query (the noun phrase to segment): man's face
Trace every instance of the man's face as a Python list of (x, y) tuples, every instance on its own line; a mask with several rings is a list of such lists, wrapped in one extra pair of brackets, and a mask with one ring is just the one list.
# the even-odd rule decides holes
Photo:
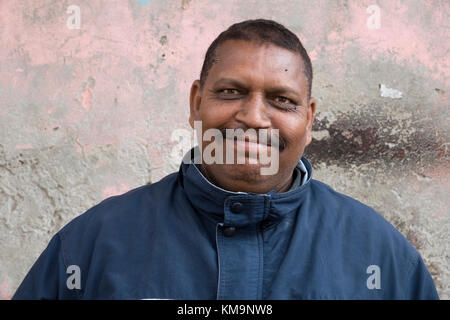
[[(275, 175), (260, 175), (261, 164), (251, 164), (247, 161), (243, 164), (206, 164), (202, 160), (202, 172), (210, 181), (227, 190), (260, 193), (265, 193), (273, 189), (278, 192), (285, 192), (291, 186), (293, 170), (311, 139), (311, 131), (315, 109), (315, 99), (308, 99), (308, 83), (305, 75), (301, 55), (271, 44), (257, 44), (240, 40), (228, 40), (219, 47), (216, 53), (217, 62), (210, 69), (203, 88), (197, 79), (192, 85), (190, 99), (190, 125), (194, 127), (194, 121), (201, 121), (203, 133), (209, 129), (253, 129), (257, 131), (264, 128), (269, 132), (274, 129), (278, 129), (281, 142), (285, 145), (279, 152), (279, 169)], [(210, 142), (204, 141), (199, 145), (203, 150)]]

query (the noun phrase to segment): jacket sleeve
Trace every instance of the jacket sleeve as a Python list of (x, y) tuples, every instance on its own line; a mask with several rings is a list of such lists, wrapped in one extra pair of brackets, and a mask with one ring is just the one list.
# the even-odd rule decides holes
[(42, 253), (32, 267), (22, 282), (12, 298), (14, 300), (16, 299), (21, 300), (54, 299), (58, 299), (62, 290), (61, 286), (65, 286), (65, 281), (60, 281), (65, 279), (66, 269), (63, 257), (61, 245), (61, 239), (57, 233), (50, 241), (46, 249)]
[(410, 274), (408, 286), (406, 291), (406, 295), (405, 299), (412, 300), (440, 300), (434, 284), (433, 280), (424, 263), (421, 257), (418, 256)]

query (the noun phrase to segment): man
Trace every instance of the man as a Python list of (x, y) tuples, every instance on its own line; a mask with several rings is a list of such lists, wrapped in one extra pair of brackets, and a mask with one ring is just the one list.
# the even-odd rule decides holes
[[(193, 83), (190, 95), (190, 123), (193, 127), (199, 120), (203, 131), (216, 129), (221, 133), (252, 130), (270, 135), (271, 139), (258, 139), (255, 135), (224, 137), (216, 134), (214, 152), (206, 152), (210, 144), (203, 139), (198, 147), (189, 152), (178, 173), (171, 174), (160, 181), (105, 200), (73, 220), (53, 237), (16, 292), (14, 299), (434, 299), (438, 298), (433, 282), (419, 254), (397, 230), (372, 209), (351, 198), (336, 192), (326, 185), (312, 179), (312, 166), (302, 155), (310, 141), (316, 102), (311, 96), (312, 72), (310, 59), (297, 37), (277, 22), (259, 19), (235, 24), (219, 35), (207, 51), (200, 78)], [(244, 157), (244, 162), (205, 161), (205, 156), (215, 157), (223, 151), (231, 152), (225, 145), (234, 147), (231, 160)], [(277, 164), (275, 173), (263, 175), (261, 170), (268, 165), (259, 160), (264, 150)], [(256, 161), (249, 160), (256, 149)]]

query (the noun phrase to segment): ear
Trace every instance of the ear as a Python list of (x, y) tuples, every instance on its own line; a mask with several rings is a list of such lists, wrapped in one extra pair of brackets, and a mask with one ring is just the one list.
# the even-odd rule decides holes
[(317, 105), (316, 99), (313, 97), (311, 97), (309, 101), (308, 107), (307, 120), (306, 132), (307, 138), (306, 145), (309, 145), (312, 139), (312, 128), (314, 120), (316, 108), (316, 103)]
[(201, 94), (201, 89), (200, 82), (199, 80), (195, 80), (192, 85), (191, 87), (190, 96), (190, 112), (189, 121), (191, 128), (194, 128), (194, 121), (199, 120), (200, 120), (200, 116)]

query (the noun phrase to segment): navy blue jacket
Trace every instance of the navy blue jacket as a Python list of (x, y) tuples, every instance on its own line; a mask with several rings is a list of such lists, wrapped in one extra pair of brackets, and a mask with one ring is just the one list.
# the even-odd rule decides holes
[[(308, 172), (308, 180), (301, 186), (285, 193), (254, 194), (229, 192), (215, 186), (206, 180), (195, 165), (182, 163), (179, 172), (171, 174), (156, 183), (140, 187), (124, 194), (106, 199), (69, 223), (55, 235), (31, 269), (14, 295), (13, 299), (439, 299), (434, 284), (419, 254), (395, 228), (371, 208), (351, 198), (336, 192), (328, 186), (311, 178), (312, 168), (307, 159), (301, 158)], [(79, 284), (74, 287), (74, 276), (78, 276)], [(80, 272), (74, 272), (74, 265)]]

